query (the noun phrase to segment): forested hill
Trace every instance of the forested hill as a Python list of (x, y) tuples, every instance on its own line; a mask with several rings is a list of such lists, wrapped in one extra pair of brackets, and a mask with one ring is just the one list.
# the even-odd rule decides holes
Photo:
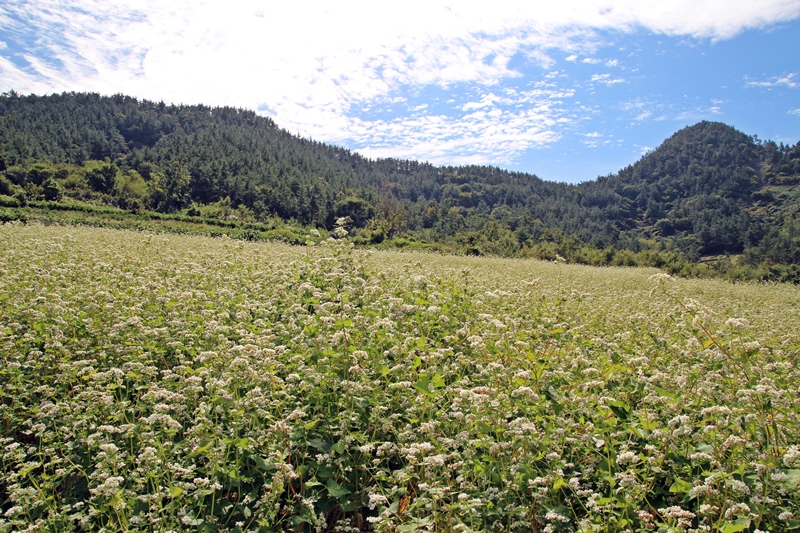
[(74, 199), (132, 209), (261, 220), (273, 217), (330, 229), (338, 216), (350, 216), (353, 231), (368, 243), (407, 235), (424, 242), (459, 243), (475, 253), (523, 254), (535, 248), (540, 256), (569, 253), (577, 260), (596, 262), (586, 250), (603, 251), (607, 258), (624, 249), (637, 254), (645, 250), (674, 251), (694, 262), (708, 255), (743, 254), (741, 262), (800, 264), (800, 146), (762, 142), (721, 123), (702, 122), (678, 132), (638, 162), (613, 175), (578, 185), (547, 182), (533, 175), (484, 166), (440, 167), (414, 161), (390, 159), (370, 160), (345, 149), (298, 137), (280, 128), (272, 120), (243, 109), (169, 105), (123, 96), (71, 93), (48, 96), (20, 96), (13, 92), (0, 95), (0, 195), (31, 199)]

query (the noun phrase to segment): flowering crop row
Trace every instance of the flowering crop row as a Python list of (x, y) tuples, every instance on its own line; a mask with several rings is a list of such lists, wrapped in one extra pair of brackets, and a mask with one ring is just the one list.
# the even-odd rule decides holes
[(791, 285), (731, 285), (715, 281), (679, 280), (637, 269), (599, 269), (529, 261), (360, 252), (333, 241), (306, 247), (95, 229), (6, 225), (0, 230), (0, 532), (21, 531), (456, 531), (783, 531), (800, 528), (800, 337), (797, 319), (800, 291)]

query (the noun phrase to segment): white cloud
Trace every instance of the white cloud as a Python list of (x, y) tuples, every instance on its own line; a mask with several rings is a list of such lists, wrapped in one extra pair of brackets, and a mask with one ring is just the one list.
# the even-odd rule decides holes
[(581, 141), (582, 144), (590, 148), (596, 148), (602, 146), (609, 146), (615, 143), (613, 139), (600, 139), (605, 136), (597, 132), (584, 135), (587, 139)]
[(798, 108), (796, 109), (791, 110), (787, 113), (795, 115), (800, 116), (800, 108)]
[(650, 107), (650, 103), (638, 98), (630, 101), (622, 102), (620, 106), (622, 110), (629, 111), (634, 110), (634, 111), (643, 109), (645, 107)]
[(392, 120), (359, 121), (358, 131), (354, 141), (364, 147), (358, 150), (367, 157), (385, 157), (416, 158), (420, 152), (426, 154), (424, 159), (437, 164), (509, 164), (520, 152), (555, 142), (563, 136), (558, 130), (557, 125), (573, 122), (563, 115), (562, 99), (571, 97), (574, 93), (568, 90), (533, 89), (529, 91), (506, 91), (501, 95), (491, 92), (484, 93), (477, 99), (459, 106), (461, 116), (428, 115)]
[(611, 59), (613, 60), (607, 60), (604, 64), (608, 67), (614, 67), (619, 65), (619, 61), (615, 59)]
[(602, 62), (600, 59), (588, 57), (582, 60), (583, 63), (590, 64), (597, 64)]
[[(520, 56), (549, 70), (556, 61), (551, 57), (557, 50), (572, 62), (598, 48), (598, 31), (650, 31), (672, 36), (725, 39), (750, 28), (759, 28), (800, 16), (800, 4), (795, 0), (676, 0), (648, 3), (632, 0), (574, 0), (547, 4), (499, 0), (488, 7), (480, 3), (449, 4), (441, 0), (413, 0), (401, 3), (300, 1), (263, 3), (256, 0), (205, 1), (175, 0), (23, 0), (0, 4), (0, 27), (5, 29), (9, 46), (0, 47), (0, 89), (13, 88), (20, 92), (93, 91), (109, 94), (120, 92), (168, 102), (235, 106), (268, 111), (283, 128), (329, 142), (353, 141), (367, 155), (404, 155), (440, 161), (449, 152), (463, 158), (491, 161), (491, 152), (508, 161), (528, 147), (549, 143), (558, 138), (567, 117), (559, 110), (558, 99), (572, 97), (574, 89), (548, 85), (548, 92), (510, 97), (501, 95), (500, 84), (521, 77), (511, 60)], [(477, 87), (500, 100), (467, 102), (455, 97), (446, 115), (437, 115), (429, 108), (412, 120), (402, 122), (358, 119), (354, 112), (406, 101), (404, 95), (428, 87), (448, 88), (461, 84)], [(604, 74), (591, 81), (611, 86), (625, 80)], [(769, 79), (768, 83), (797, 86), (790, 73), (785, 81)]]
[(795, 88), (800, 87), (800, 82), (794, 80), (798, 73), (790, 73), (779, 76), (774, 76), (763, 81), (747, 81), (746, 85), (750, 87), (768, 87), (768, 88), (780, 86), (785, 86), (791, 88)]
[[(654, 110), (660, 110), (663, 106), (662, 104), (637, 98), (633, 100), (622, 102), (619, 109), (637, 114), (633, 119), (634, 123), (643, 121), (653, 116)], [(654, 120), (662, 120), (667, 117), (661, 117)]]
[(616, 84), (625, 82), (625, 80), (621, 78), (612, 78), (610, 74), (596, 74), (591, 77), (591, 81), (593, 82), (605, 84), (607, 86), (611, 86)]
[(677, 112), (672, 116), (659, 117), (657, 120), (666, 119), (688, 122), (706, 119), (711, 115), (717, 115), (722, 114), (721, 108), (715, 106), (707, 107), (699, 106), (699, 107), (688, 109), (684, 109), (683, 111)]

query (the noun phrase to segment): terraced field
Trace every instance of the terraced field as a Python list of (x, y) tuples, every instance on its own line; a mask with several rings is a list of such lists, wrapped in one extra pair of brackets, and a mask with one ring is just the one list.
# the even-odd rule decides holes
[(307, 247), (88, 228), (5, 224), (0, 235), (0, 531), (463, 531), (750, 531), (784, 531), (800, 528), (800, 287), (672, 279), (653, 270), (593, 268), (543, 262), (360, 251), (335, 241)]

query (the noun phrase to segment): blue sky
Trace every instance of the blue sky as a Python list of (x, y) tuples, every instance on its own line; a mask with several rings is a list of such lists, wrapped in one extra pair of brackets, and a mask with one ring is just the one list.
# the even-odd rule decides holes
[(369, 2), (268, 2), (249, 0), (204, 1), (109, 0), (7, 0), (0, 5), (0, 89), (39, 94), (66, 91), (93, 91), (187, 104), (228, 105), (256, 110), (296, 134), (347, 147), (370, 157), (396, 157), (429, 161), (438, 164), (487, 164), (533, 173), (550, 180), (580, 182), (620, 170), (681, 128), (705, 119), (726, 122), (748, 134), (794, 144), (800, 137), (800, 0), (665, 0), (655, 3), (632, 0), (597, 0), (458, 2), (410, 0), (397, 5)]

